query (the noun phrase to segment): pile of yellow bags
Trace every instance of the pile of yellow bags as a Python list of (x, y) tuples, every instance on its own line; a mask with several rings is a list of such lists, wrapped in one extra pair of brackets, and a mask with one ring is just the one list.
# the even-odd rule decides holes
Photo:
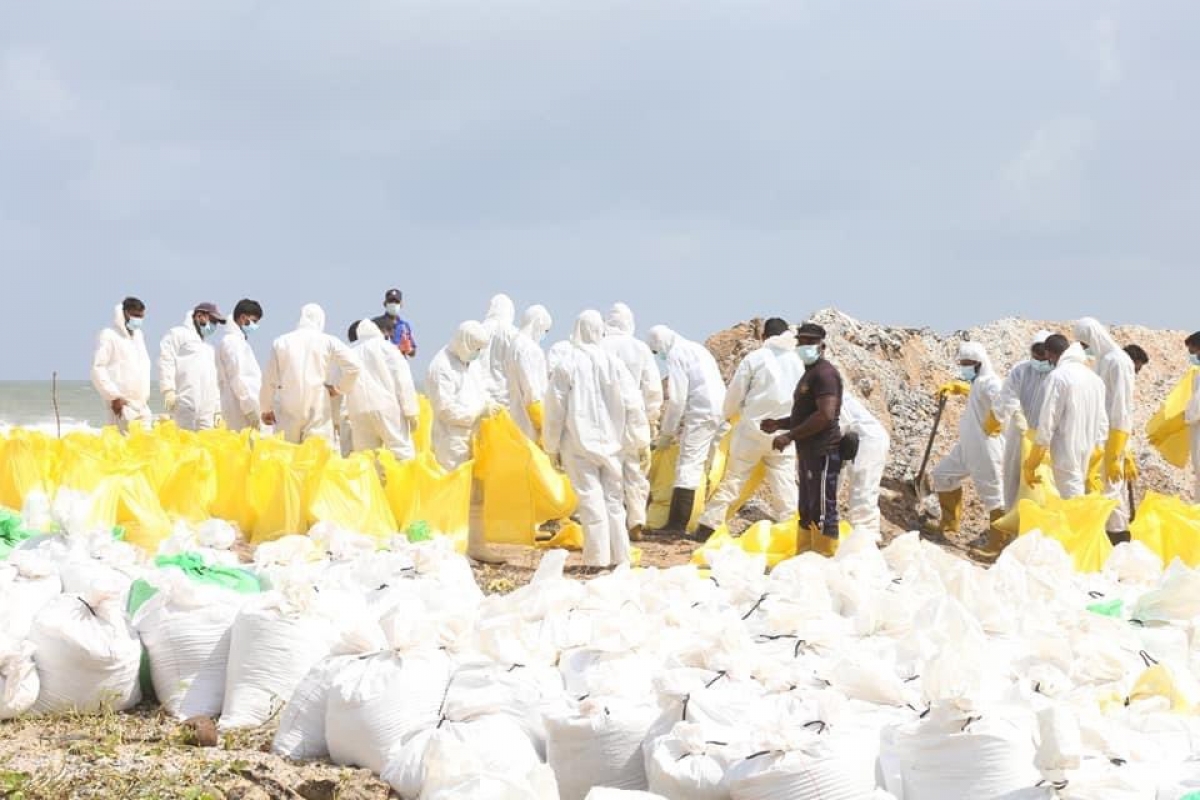
[(1188, 504), (1179, 498), (1148, 492), (1138, 508), (1135, 520), (1131, 523), (1130, 532), (1133, 540), (1140, 542), (1159, 555), (1164, 565), (1168, 565), (1177, 558), (1190, 567), (1200, 566), (1200, 506)]
[(382, 540), (421, 521), (431, 534), (452, 536), (461, 551), (466, 548), (473, 480), (479, 481), (485, 495), (482, 523), (491, 541), (532, 545), (538, 524), (572, 514), (577, 500), (567, 478), (554, 470), (544, 452), (522, 435), (505, 412), (483, 421), (476, 444), (476, 459), (447, 474), (430, 454), (429, 406), (422, 397), (422, 422), (415, 437), (419, 456), (403, 463), (386, 451), (358, 453), (344, 459), (319, 437), (297, 446), (276, 438), (221, 429), (192, 433), (163, 422), (146, 431), (135, 427), (126, 438), (110, 427), (98, 433), (74, 432), (59, 439), (37, 431), (14, 429), (0, 436), (0, 506), (20, 510), (31, 491), (52, 497), (61, 489), (89, 496), (88, 524), (99, 527), (123, 526), (127, 540), (153, 553), (178, 520), (197, 522), (214, 517), (233, 522), (254, 545), (293, 533), (306, 533), (315, 522), (329, 522)]

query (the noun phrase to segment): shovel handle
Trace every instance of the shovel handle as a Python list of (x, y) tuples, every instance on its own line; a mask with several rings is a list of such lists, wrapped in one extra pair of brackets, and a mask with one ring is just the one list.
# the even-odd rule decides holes
[(933, 422), (931, 433), (925, 449), (923, 459), (915, 481), (917, 487), (921, 486), (931, 455), (934, 443), (938, 432), (945, 407), (947, 403), (947, 396), (943, 394), (939, 398), (937, 410)]

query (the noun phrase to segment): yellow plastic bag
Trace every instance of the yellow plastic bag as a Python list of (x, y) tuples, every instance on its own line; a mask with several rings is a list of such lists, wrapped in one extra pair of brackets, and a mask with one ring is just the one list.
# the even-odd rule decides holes
[(224, 431), (219, 434), (215, 433), (204, 441), (213, 460), (216, 473), (216, 492), (211, 507), (212, 515), (236, 525), (243, 532), (253, 531), (254, 516), (247, 489), (250, 474), (251, 456), (251, 439), (249, 430), (240, 434)]
[(1172, 712), (1184, 714), (1196, 714), (1200, 700), (1195, 683), (1175, 674), (1169, 666), (1162, 664), (1152, 664), (1140, 675), (1129, 695), (1129, 702), (1135, 702), (1156, 697), (1166, 698), (1171, 704)]
[(125, 541), (138, 546), (150, 554), (156, 554), (159, 546), (171, 534), (172, 524), (151, 487), (148, 479), (142, 470), (113, 473), (102, 479), (93, 494), (88, 524), (108, 529), (118, 524), (125, 529)]
[(389, 538), (397, 532), (397, 525), (380, 482), (373, 453), (357, 453), (348, 458), (332, 457), (325, 464), (311, 502), (311, 512), (314, 520), (335, 524), (345, 529), (382, 539)]
[(1154, 492), (1147, 492), (1137, 511), (1136, 519), (1129, 525), (1132, 540), (1140, 542), (1159, 555), (1164, 565), (1168, 565), (1177, 557), (1190, 568), (1200, 566), (1200, 506), (1188, 504), (1176, 497), (1167, 496)]
[(175, 460), (175, 468), (163, 485), (158, 495), (162, 507), (169, 515), (193, 522), (202, 522), (212, 517), (212, 506), (217, 494), (217, 473), (212, 457), (206, 450), (194, 446), (181, 449)]
[[(773, 524), (768, 521), (760, 521), (747, 528), (740, 537), (733, 537), (725, 524), (717, 528), (704, 544), (693, 553), (691, 564), (698, 566), (707, 566), (709, 554), (731, 543), (748, 553), (765, 555), (769, 568), (799, 554), (797, 548), (801, 544), (799, 553), (811, 550), (811, 543), (798, 538), (799, 516), (795, 515), (789, 519)], [(841, 536), (849, 535), (851, 527), (846, 521), (840, 521), (839, 530)], [(834, 553), (837, 546), (835, 542)]]
[[(1026, 500), (1034, 502), (1039, 507), (1044, 506), (1049, 498), (1060, 499), (1055, 484), (1050, 460), (1047, 455), (1046, 461), (1038, 468), (1037, 473), (1041, 479), (1040, 483), (1033, 487), (1028, 486), (1022, 477), (1019, 488), (1016, 504), (1001, 518), (994, 523), (996, 529), (1011, 536), (1020, 534), (1020, 510), (1021, 502)], [(1033, 446), (1036, 431), (1032, 429), (1026, 432), (1022, 440), (1021, 464), (1024, 464)]]
[(309, 503), (330, 453), (323, 439), (313, 438), (298, 446), (274, 438), (259, 440), (254, 452), (248, 484), (249, 500), (255, 518), (251, 540), (252, 545), (272, 540), (288, 534), (305, 534), (311, 523)]
[(582, 550), (584, 543), (584, 537), (581, 525), (575, 521), (566, 520), (562, 525), (557, 533), (550, 539), (546, 541), (538, 541), (535, 545), (540, 549), (563, 549), (575, 551)]
[(1146, 431), (1150, 444), (1156, 448), (1169, 463), (1178, 468), (1186, 468), (1190, 459), (1190, 432), (1184, 420), (1184, 414), (1192, 398), (1194, 382), (1197, 370), (1193, 367), (1168, 395), (1161, 408), (1147, 423)]
[(1067, 500), (1048, 498), (1045, 507), (1040, 507), (1031, 500), (1022, 500), (1019, 506), (1021, 536), (1036, 530), (1060, 542), (1071, 556), (1075, 567), (1080, 572), (1089, 573), (1101, 571), (1113, 548), (1106, 532), (1106, 522), (1117, 504), (1116, 500), (1099, 495), (1087, 495)]
[(454, 540), (455, 549), (462, 554), (466, 551), (469, 525), (473, 462), (467, 462), (448, 474), (428, 452), (409, 461), (399, 462), (389, 452), (381, 452), (379, 457), (385, 473), (385, 494), (399, 530), (405, 530), (415, 522), (425, 522), (434, 535), (449, 536)]
[[(668, 520), (674, 487), (675, 474), (679, 453), (678, 443), (673, 443), (670, 447), (654, 451), (648, 476), (650, 484), (650, 502), (647, 514), (647, 527), (653, 530), (664, 527)], [(718, 487), (724, 475), (727, 464), (732, 433), (732, 428), (722, 438), (696, 491), (694, 504), (687, 526), (689, 532), (694, 531), (706, 504)], [(732, 518), (757, 489), (765, 474), (760, 464), (750, 477), (739, 498), (730, 508), (726, 516), (727, 521)]]
[(420, 417), (417, 429), (413, 434), (413, 441), (415, 450), (418, 455), (432, 452), (432, 432), (433, 412), (429, 399), (422, 393), (418, 397)]
[(482, 421), (475, 442), (475, 476), (483, 485), (483, 521), (486, 540), (493, 543), (533, 546), (537, 527), (546, 521), (569, 516), (577, 506), (577, 498), (566, 476), (556, 471), (543, 451), (521, 433), (507, 412), (503, 411)]
[(25, 496), (32, 491), (47, 491), (48, 487), (43, 475), (46, 449), (37, 442), (37, 434), (28, 431), (14, 430), (3, 442), (3, 446), (0, 450), (0, 505), (19, 511), (23, 506)]

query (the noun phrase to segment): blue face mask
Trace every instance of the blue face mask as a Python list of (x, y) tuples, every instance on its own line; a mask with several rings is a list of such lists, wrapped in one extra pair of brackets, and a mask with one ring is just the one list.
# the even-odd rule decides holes
[(1052, 372), (1054, 368), (1053, 364), (1047, 360), (1042, 361), (1038, 360), (1033, 360), (1033, 368), (1035, 372), (1044, 374)]
[(125, 328), (131, 333), (142, 329), (144, 323), (144, 319), (139, 317), (131, 317), (126, 320)]
[(798, 346), (797, 353), (803, 363), (807, 366), (814, 364), (819, 360), (821, 353), (819, 345), (808, 344)]
[(1083, 348), (1084, 352), (1087, 357), (1091, 358), (1095, 356), (1094, 350), (1089, 346), (1084, 346)]
[(656, 358), (662, 365), (667, 363), (668, 354), (665, 352), (658, 352), (654, 354)]
[(972, 365), (968, 366), (960, 365), (959, 369), (961, 381), (972, 382), (976, 379), (978, 374), (977, 367)]
[(198, 327), (202, 338), (209, 338), (216, 330), (216, 325), (210, 321)]
[(259, 327), (259, 323), (255, 321), (248, 321), (242, 328), (243, 332), (248, 334), (257, 331)]
[(478, 361), (482, 354), (483, 350), (479, 350), (472, 353), (467, 359), (468, 363), (472, 363)]
[(1189, 361), (1191, 365), (1196, 367), (1200, 367), (1200, 354), (1191, 353), (1193, 354), (1189, 354)]

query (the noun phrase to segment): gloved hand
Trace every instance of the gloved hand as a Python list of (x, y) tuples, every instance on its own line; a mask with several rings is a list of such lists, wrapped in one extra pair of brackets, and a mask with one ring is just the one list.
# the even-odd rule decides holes
[(661, 433), (653, 446), (654, 449), (659, 450), (663, 450), (667, 449), (673, 445), (675, 441), (674, 435), (667, 433)]
[(415, 432), (418, 428), (420, 423), (420, 419), (419, 415), (410, 416), (405, 418), (409, 427), (410, 432)]
[(648, 446), (638, 450), (639, 465), (643, 474), (648, 474), (651, 467), (652, 457), (652, 449)]
[(175, 391), (171, 390), (166, 390), (163, 394), (164, 404), (165, 410), (169, 413), (173, 412), (177, 406), (177, 395)]
[(1023, 475), (1026, 485), (1032, 488), (1041, 483), (1041, 478), (1037, 473), (1038, 468), (1042, 465), (1047, 452), (1046, 447), (1035, 445), (1031, 450), (1023, 465)]
[(936, 392), (935, 399), (939, 399), (943, 397), (958, 396), (965, 396), (970, 394), (971, 388), (971, 384), (960, 380), (954, 380), (940, 386)]
[(1000, 435), (1003, 429), (1002, 425), (993, 412), (989, 412), (983, 423), (983, 429), (987, 436), (994, 437)]
[(1093, 451), (1089, 459), (1088, 470), (1085, 483), (1086, 492), (1089, 494), (1094, 494), (1102, 492), (1104, 487), (1104, 482), (1102, 474), (1104, 463), (1104, 457), (1105, 451), (1103, 447), (1097, 446)]
[(540, 400), (530, 404), (526, 408), (526, 412), (529, 419), (533, 426), (538, 438), (540, 438), (543, 427), (544, 417), (544, 406)]
[(564, 471), (560, 453), (556, 452), (551, 453), (546, 453), (549, 457), (551, 464), (555, 470), (560, 472)]
[(1117, 483), (1125, 479), (1124, 463), (1129, 433), (1117, 430), (1111, 430), (1106, 444), (1104, 456), (1104, 473), (1109, 484)]
[(1140, 476), (1140, 470), (1134, 456), (1130, 453), (1126, 453), (1123, 465), (1125, 481), (1136, 481)]

